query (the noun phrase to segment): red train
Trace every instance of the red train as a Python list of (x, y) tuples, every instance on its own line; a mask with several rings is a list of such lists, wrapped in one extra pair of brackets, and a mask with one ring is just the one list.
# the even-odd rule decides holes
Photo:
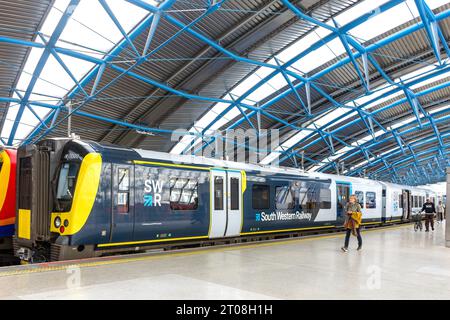
[(0, 249), (10, 249), (12, 245), (11, 240), (14, 234), (16, 210), (16, 167), (17, 151), (13, 149), (4, 149), (0, 151)]

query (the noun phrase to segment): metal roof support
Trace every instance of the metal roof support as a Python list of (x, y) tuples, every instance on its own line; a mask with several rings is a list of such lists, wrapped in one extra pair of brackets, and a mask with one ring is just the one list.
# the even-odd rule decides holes
[[(373, 44), (365, 48), (365, 52), (369, 53), (377, 49), (383, 45), (385, 45), (393, 41), (394, 37), (396, 39), (406, 36), (408, 34), (417, 31), (416, 26), (419, 24), (416, 24), (382, 40), (378, 43)], [(446, 71), (440, 69), (435, 72), (426, 75), (420, 78), (420, 80), (415, 80), (411, 81), (408, 85), (412, 85), (421, 81), (423, 81), (433, 77), (434, 76), (447, 72), (447, 67), (445, 67)], [(341, 66), (342, 62), (348, 58), (342, 60), (334, 65), (322, 71), (307, 80), (314, 79), (320, 75), (325, 74), (329, 68), (336, 68)], [(404, 86), (402, 88), (398, 87), (388, 92), (377, 98), (385, 97), (401, 89), (406, 86)], [(447, 16), (447, 14), (450, 14), (450, 10), (440, 13), (438, 16), (440, 21), (443, 16)], [(395, 84), (380, 68), (381, 72), (387, 79), (390, 83), (398, 86), (398, 84)], [(375, 60), (369, 55), (369, 60), (373, 63), (375, 67), (379, 67)], [(393, 107), (404, 102), (403, 100), (399, 100), (388, 107)], [(266, 108), (275, 102), (269, 101), (260, 108)], [(376, 111), (377, 113), (388, 109), (387, 106)], [(362, 108), (372, 102), (374, 101), (372, 100), (360, 106)], [(334, 122), (347, 115), (345, 114), (331, 122)], [(290, 91), (289, 89), (280, 95), (288, 94)], [(421, 95), (424, 95), (428, 93), (428, 91), (424, 90)], [(294, 87), (297, 88), (304, 84), (300, 83)], [(381, 128), (386, 132), (388, 131), (380, 125)], [(437, 86), (436, 88), (429, 88), (432, 90), (437, 90)], [(251, 117), (253, 113), (249, 113), (249, 117)], [(345, 126), (338, 129), (341, 129), (348, 126)], [(420, 105), (418, 106), (423, 110)], [(353, 125), (354, 121), (350, 124)], [(417, 93), (415, 96), (418, 97)], [(410, 29), (407, 31), (405, 30)]]
[(311, 84), (308, 80), (305, 84), (305, 88), (307, 99), (307, 107), (308, 113), (310, 116), (311, 112), (311, 108), (312, 110), (311, 103)]
[[(382, 161), (382, 158), (388, 158), (397, 155), (397, 157), (400, 153), (400, 150), (393, 150), (388, 154), (382, 157), (381, 157), (370, 164), (367, 165), (372, 166), (374, 166), (378, 164)], [(400, 158), (403, 160), (412, 160), (417, 163), (419, 160), (418, 155), (423, 155), (424, 152), (417, 153), (412, 150), (412, 146), (410, 145), (409, 147), (412, 155), (405, 157)], [(423, 139), (418, 141), (414, 143), (414, 147), (419, 147), (427, 144), (437, 139), (434, 136), (433, 138)], [(349, 171), (349, 175), (354, 175), (363, 169), (359, 168), (350, 172)], [(433, 152), (440, 152), (438, 151), (443, 149), (439, 147), (434, 148), (430, 149)], [(445, 134), (445, 136), (450, 136), (450, 131)], [(445, 151), (444, 154), (440, 156), (445, 159)], [(444, 149), (448, 147), (449, 146), (444, 145)]]
[[(430, 149), (420, 152), (417, 153), (417, 156), (423, 156), (431, 153), (434, 155), (422, 158), (419, 158), (418, 162), (420, 163), (431, 160), (435, 155), (433, 154), (437, 152), (439, 148), (430, 148)], [(407, 167), (411, 166), (411, 163), (407, 163), (401, 166), (398, 166), (401, 164), (413, 160), (412, 156), (407, 156), (409, 157), (404, 157), (401, 159), (393, 163), (393, 165), (396, 165), (398, 169), (406, 168)], [(378, 173), (380, 173), (386, 169), (381, 168), (373, 172)], [(446, 148), (450, 148), (450, 145), (446, 145)], [(448, 155), (450, 152), (446, 152), (445, 154)], [(415, 162), (412, 164), (413, 165), (415, 165)]]
[[(42, 124), (46, 126), (42, 119), (35, 111), (29, 103), (26, 103), (26, 106), (32, 113)], [(23, 97), (18, 90), (14, 90), (14, 92), (18, 95), (21, 100), (23, 100)]]
[[(376, 9), (363, 15), (351, 22), (343, 26), (341, 31), (346, 32), (370, 19), (374, 14), (378, 14), (386, 11), (402, 3), (405, 0), (393, 0), (382, 5)], [(282, 69), (286, 69), (299, 60), (320, 47), (325, 43), (327, 43), (333, 40), (337, 37), (337, 33), (331, 33), (331, 34), (312, 45), (307, 49), (291, 59), (282, 66)], [(242, 95), (237, 101), (245, 99), (247, 97), (265, 83), (278, 74), (279, 70), (275, 70)], [(291, 89), (288, 89), (263, 105), (261, 108), (265, 109), (266, 108), (280, 100), (291, 93)], [(345, 61), (330, 67), (326, 69), (328, 72), (350, 61), (348, 59), (344, 59)], [(216, 117), (219, 118), (228, 112), (235, 105), (230, 105)], [(226, 129), (231, 129), (246, 120), (242, 118)], [(295, 91), (304, 85), (304, 83), (299, 83), (294, 86)], [(445, 19), (444, 15), (439, 15), (438, 20)], [(252, 112), (249, 115), (250, 118), (256, 114)], [(400, 37), (404, 36), (408, 33), (400, 34)], [(415, 32), (415, 28), (410, 31)], [(449, 14), (450, 16), (450, 9)]]
[[(96, 59), (84, 54), (63, 48), (53, 48), (58, 53), (64, 54), (69, 56), (97, 64), (80, 82), (80, 86), (83, 87), (89, 83), (97, 73), (102, 63), (106, 63), (112, 60), (114, 56), (118, 55), (127, 45), (127, 41), (123, 39), (110, 53), (104, 60)], [(128, 36), (132, 41), (142, 32), (153, 19), (153, 15), (149, 15), (135, 28), (130, 33)], [(0, 36), (0, 43), (2, 40), (7, 42), (30, 46), (31, 47), (37, 47), (44, 46), (38, 43), (19, 41), (9, 38), (3, 39)], [(30, 143), (37, 135), (43, 127), (40, 125), (36, 127), (22, 144)], [(73, 98), (79, 90), (78, 86), (67, 95), (68, 100), (69, 99)], [(167, 0), (161, 7), (161, 9), (165, 9), (167, 4), (168, 8), (172, 5), (174, 0)], [(49, 123), (54, 114), (50, 113), (44, 121), (44, 122)], [(63, 107), (63, 101), (59, 104)], [(78, 110), (74, 110), (75, 113)], [(53, 125), (49, 126), (53, 128)]]
[(98, 0), (101, 5), (108, 15), (113, 22), (121, 33), (124, 38), (135, 53), (138, 58), (140, 55), (138, 51), (134, 45), (132, 40), (130, 39), (120, 23), (109, 6), (105, 0)]
[[(356, 107), (356, 109), (357, 112), (361, 120), (362, 120), (369, 132), (372, 136), (375, 139), (373, 127), (373, 121), (369, 126), (368, 120), (367, 122), (366, 117), (359, 108)], [(354, 105), (356, 106), (356, 104)]]
[[(376, 50), (383, 45), (386, 45), (394, 41), (420, 29), (423, 26), (419, 23), (400, 31), (397, 33), (367, 47), (366, 52), (371, 52)], [(345, 58), (315, 75), (305, 80), (312, 81), (329, 72), (349, 62), (349, 58)], [(307, 50), (301, 53), (286, 63), (282, 68), (287, 68), (296, 61), (321, 46), (316, 43)], [(342, 28), (341, 32), (345, 32), (370, 18), (370, 15), (367, 14), (344, 26)], [(276, 97), (262, 105), (260, 109), (265, 109), (277, 101), (283, 98), (291, 92), (290, 88)], [(383, 12), (402, 2), (392, 1), (378, 8), (378, 12)], [(440, 13), (436, 18), (437, 20), (441, 20), (450, 15), (450, 10)], [(335, 38), (335, 34), (333, 33), (323, 39), (321, 43), (330, 41)], [(293, 87), (297, 89), (304, 85), (304, 83), (299, 83)], [(267, 80), (274, 76), (277, 72), (274, 72), (265, 78)], [(252, 91), (258, 89), (254, 87), (243, 95), (248, 95)], [(230, 128), (241, 123), (242, 119), (235, 123)], [(256, 113), (250, 112), (248, 117), (251, 117)], [(358, 53), (355, 57), (357, 57), (362, 53)], [(330, 26), (327, 27), (335, 29)]]
[(428, 5), (424, 2), (424, 6), (426, 13), (427, 13), (429, 18), (437, 31), (439, 38), (446, 52), (448, 58), (450, 58), (450, 50), (446, 40), (438, 23), (436, 20), (435, 14), (433, 12)]
[[(200, 33), (194, 30), (189, 26), (182, 23), (182, 22), (166, 13), (164, 17), (167, 21), (176, 26), (180, 28), (184, 29), (193, 36), (207, 44), (213, 48), (237, 61), (252, 64), (257, 66), (270, 68), (276, 70), (280, 70), (279, 66), (254, 60), (234, 54), (234, 53), (224, 48), (212, 40)], [(133, 4), (149, 11), (153, 13), (157, 11), (158, 9), (152, 6), (147, 3), (140, 0), (125, 0)], [(301, 76), (294, 72), (287, 70), (284, 71), (298, 80), (304, 79)], [(214, 5), (220, 8), (221, 2)]]
[(420, 15), (422, 21), (430, 42), (432, 48), (438, 62), (441, 66), (442, 64), (440, 52), (440, 46), (439, 39), (437, 22), (430, 19), (428, 12), (432, 10), (428, 9), (427, 11), (425, 8), (427, 5), (424, 0), (415, 0), (416, 6)]
[[(418, 159), (416, 154), (412, 149), (412, 147), (420, 147), (436, 140), (436, 137), (430, 137), (432, 138), (422, 139), (417, 141), (409, 145), (408, 148), (410, 149), (411, 155), (408, 159), (414, 159), (416, 162)], [(401, 150), (397, 149), (393, 149), (393, 150), (379, 158), (369, 165), (372, 166), (376, 165), (381, 162), (381, 158), (386, 158), (386, 159), (394, 156), (398, 156), (402, 153)], [(362, 169), (360, 168), (356, 169), (351, 172), (349, 172), (349, 175), (354, 175), (352, 174), (356, 173)], [(441, 135), (445, 137), (450, 137), (450, 131), (447, 132), (443, 134)], [(435, 149), (438, 151), (443, 149), (439, 147), (438, 147)], [(441, 154), (442, 157), (445, 158), (445, 155)]]
[[(252, 128), (259, 132), (260, 128), (260, 124), (258, 122), (258, 130), (256, 130), (255, 126), (253, 124), (247, 116), (245, 112), (241, 107), (239, 103), (237, 103), (236, 106), (240, 112)], [(232, 94), (229, 95), (233, 101), (234, 103), (235, 99)], [(203, 134), (203, 131), (202, 132)]]
[[(88, 95), (84, 89), (64, 62), (60, 57), (58, 53), (56, 52), (54, 48), (50, 48), (52, 49), (50, 50), (52, 55), (57, 61), (64, 70), (69, 76), (71, 79), (76, 85), (83, 93), (85, 96), (89, 96)], [(43, 35), (39, 31), (38, 35), (44, 43), (46, 45), (48, 45), (47, 41)]]
[[(308, 106), (307, 108), (302, 99), (297, 91), (294, 87), (291, 81), (286, 73), (281, 67), (279, 60), (275, 57), (274, 59), (279, 67), (282, 75), (286, 82), (289, 86), (296, 97), (297, 99), (300, 103), (306, 115), (309, 116), (311, 115), (311, 109), (310, 94), (307, 90), (307, 96)], [(310, 83), (307, 83), (307, 87), (308, 85)]]
[(422, 125), (421, 118), (419, 114), (419, 102), (416, 96), (415, 95), (409, 88), (405, 87), (403, 89), (407, 100), (408, 100), (409, 103), (416, 118), (420, 128), (422, 128)]
[(438, 140), (439, 144), (439, 145), (442, 149), (444, 145), (443, 140), (441, 136), (437, 126), (435, 122), (433, 117), (430, 115), (429, 114), (428, 118), (431, 125), (433, 129), (434, 133)]
[(79, 81), (78, 81), (70, 70), (64, 62), (59, 55), (55, 50), (56, 49), (51, 49), (51, 53), (56, 60), (69, 76), (71, 79), (75, 84), (80, 91), (87, 97), (88, 95), (87, 93), (81, 85)]
[[(86, 85), (98, 72), (101, 65), (109, 62), (113, 57), (124, 49), (128, 43), (124, 38), (111, 52), (105, 59), (97, 59), (81, 53), (62, 48), (55, 48), (56, 51), (65, 54), (97, 64), (97, 65), (81, 82), (82, 85)], [(127, 75), (136, 77), (138, 75), (130, 71), (139, 65), (153, 53), (161, 48), (165, 44), (161, 44), (158, 48), (154, 50), (144, 58), (139, 59), (132, 66), (127, 69), (120, 68), (111, 64), (111, 67), (122, 73), (94, 94), (95, 95), (90, 96), (82, 103), (73, 110), (73, 113), (77, 111), (87, 103), (96, 97), (99, 93), (103, 91), (115, 82), (124, 76)], [(131, 41), (132, 41), (146, 28), (148, 24), (152, 22), (155, 14), (147, 16), (128, 36)], [(156, 12), (163, 11), (169, 8), (176, 0), (166, 0), (159, 8), (155, 8)], [(28, 137), (25, 143), (29, 143), (38, 134), (42, 127), (38, 126)], [(40, 137), (41, 138), (49, 133), (53, 130), (53, 126), (44, 132)], [(76, 88), (68, 94), (69, 98), (76, 94), (78, 88)], [(59, 125), (65, 118), (58, 123)]]
[(161, 11), (159, 11), (155, 13), (151, 24), (149, 30), (144, 48), (142, 54), (142, 56), (146, 56), (149, 49), (152, 41), (155, 34), (161, 18)]
[[(450, 82), (448, 82), (425, 90), (421, 92), (416, 94), (416, 97), (428, 94), (430, 93), (450, 86)], [(382, 112), (391, 108), (407, 101), (407, 99), (406, 98), (398, 101), (392, 104), (379, 109), (373, 112), (372, 115), (374, 115), (380, 112)], [(357, 121), (358, 120), (354, 120), (339, 128), (333, 131), (333, 133), (337, 133), (340, 130), (348, 127), (349, 126), (354, 125)], [(315, 144), (318, 143), (319, 139), (316, 139), (316, 140), (306, 146), (305, 147), (305, 148)], [(403, 127), (410, 125), (410, 123), (405, 125), (404, 125), (399, 128), (397, 128), (397, 130)], [(322, 170), (326, 170), (326, 166), (322, 168), (320, 169)], [(391, 131), (385, 130), (385, 133), (389, 133)], [(374, 146), (377, 142), (371, 142)], [(334, 123), (334, 121), (333, 120), (330, 124), (330, 125)], [(352, 156), (354, 154), (350, 154), (348, 157)], [(442, 111), (438, 113), (441, 115)], [(423, 125), (427, 127), (427, 124)], [(345, 116), (347, 115), (342, 115)]]
[(405, 153), (405, 148), (404, 150), (403, 142), (398, 133), (395, 129), (394, 131), (393, 129), (392, 134), (394, 137), (402, 152), (403, 153)]
[(90, 95), (91, 97), (95, 95), (94, 94), (100, 81), (102, 77), (106, 67), (106, 63), (102, 63), (100, 66), (100, 68), (98, 69), (96, 77), (93, 85), (91, 89)]
[(79, 0), (71, 0), (65, 11), (56, 26), (54, 31), (45, 47), (37, 64), (35, 68), (33, 73), (32, 78), (29, 83), (19, 107), (19, 109), (16, 115), (7, 144), (11, 146), (13, 144), (15, 135), (16, 133), (22, 116), (26, 105), (27, 104), (32, 93), (35, 85), (40, 75), (43, 70), (48, 59), (51, 53), (51, 49), (55, 46), (68, 21), (79, 3)]
[[(364, 76), (362, 75), (357, 62), (351, 49), (347, 41), (347, 38), (341, 33), (340, 29), (340, 25), (333, 19), (332, 20), (333, 22), (336, 28), (335, 28), (334, 32), (337, 32), (339, 38), (346, 51), (348, 56), (350, 59), (359, 78), (360, 78), (361, 84), (366, 90), (366, 92), (370, 92), (369, 86), (368, 79), (365, 80)], [(367, 57), (367, 53), (365, 53), (362, 55)], [(367, 73), (367, 67), (366, 69), (366, 75)], [(367, 59), (366, 61), (366, 66), (367, 64)]]

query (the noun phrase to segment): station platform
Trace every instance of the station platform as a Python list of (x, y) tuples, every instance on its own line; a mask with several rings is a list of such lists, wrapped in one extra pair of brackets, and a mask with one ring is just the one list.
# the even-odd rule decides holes
[(278, 299), (444, 299), (450, 297), (450, 249), (444, 246), (444, 226), (439, 224), (434, 232), (414, 232), (412, 224), (363, 231), (363, 251), (356, 251), (356, 238), (352, 236), (349, 253), (344, 253), (340, 250), (344, 237), (343, 233), (222, 247), (216, 247), (156, 253), (151, 253), (86, 260), (69, 263), (50, 263), (41, 265), (6, 267), (0, 269), (0, 299), (237, 299), (273, 300)]

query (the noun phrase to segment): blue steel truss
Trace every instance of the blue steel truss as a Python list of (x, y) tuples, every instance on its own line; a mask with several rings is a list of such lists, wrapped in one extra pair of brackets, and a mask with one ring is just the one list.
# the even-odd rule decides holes
[[(330, 34), (286, 62), (275, 59), (275, 63), (257, 61), (230, 51), (196, 29), (196, 24), (220, 9), (227, 0), (205, 1), (204, 10), (197, 18), (187, 24), (175, 17), (170, 11), (176, 0), (166, 0), (156, 7), (140, 0), (124, 0), (149, 12), (148, 16), (127, 35), (124, 29), (106, 0), (98, 0), (124, 38), (102, 59), (55, 45), (80, 0), (71, 0), (49, 40), (38, 34), (43, 43), (21, 40), (0, 35), (0, 43), (31, 48), (41, 48), (43, 51), (25, 92), (14, 91), (19, 98), (0, 96), (0, 101), (19, 106), (11, 132), (7, 139), (0, 138), (4, 144), (12, 146), (25, 109), (29, 109), (40, 122), (22, 144), (32, 143), (50, 134), (72, 114), (146, 132), (172, 133), (172, 130), (135, 124), (90, 113), (82, 109), (119, 80), (125, 77), (131, 77), (151, 86), (162, 89), (170, 94), (193, 100), (214, 103), (228, 103), (227, 107), (208, 125), (200, 132), (187, 134), (201, 137), (228, 112), (237, 107), (241, 116), (231, 124), (227, 124), (225, 130), (236, 128), (245, 122), (254, 128), (251, 118), (263, 116), (294, 132), (305, 131), (310, 142), (300, 148), (296, 144), (279, 152), (281, 163), (291, 159), (297, 164), (297, 157), (302, 157), (314, 165), (319, 165), (328, 157), (333, 157), (333, 161), (323, 164), (319, 171), (328, 172), (337, 167), (337, 163), (357, 157), (367, 161), (364, 165), (349, 169), (344, 173), (360, 177), (368, 170), (370, 177), (401, 183), (418, 184), (443, 180), (445, 167), (449, 165), (449, 145), (444, 139), (450, 136), (450, 131), (439, 129), (449, 123), (450, 117), (445, 114), (450, 108), (431, 115), (420, 102), (419, 98), (450, 86), (450, 82), (441, 83), (421, 91), (411, 89), (414, 85), (439, 75), (449, 74), (450, 68), (445, 57), (450, 58), (450, 48), (438, 23), (450, 17), (450, 9), (436, 14), (430, 9), (424, 0), (414, 0), (420, 15), (420, 21), (382, 39), (365, 46), (348, 32), (352, 29), (371, 19), (374, 15), (383, 13), (401, 4), (404, 0), (392, 0), (342, 26), (334, 20), (328, 24), (306, 14), (289, 0), (282, 0), (283, 5), (300, 19), (308, 22), (312, 28), (318, 26), (329, 30)], [(136, 73), (135, 69), (181, 35), (185, 33), (216, 50), (225, 56), (237, 62), (270, 69), (273, 71), (239, 96), (232, 96), (231, 99), (210, 97), (179, 90), (145, 75)], [(436, 63), (433, 71), (399, 82), (391, 79), (374, 57), (374, 52), (421, 29), (425, 31)], [(363, 90), (361, 97), (370, 95), (380, 90), (372, 87), (369, 66), (373, 66), (388, 87), (388, 91), (360, 105), (351, 105), (351, 101), (337, 101), (318, 84), (322, 78), (331, 72), (346, 65), (352, 66)], [(55, 105), (31, 99), (34, 87), (50, 56), (55, 58), (75, 84), (71, 91)], [(306, 75), (293, 70), (292, 65), (310, 53), (335, 39), (339, 39), (345, 49), (346, 57), (314, 74)], [(304, 119), (314, 120), (337, 108), (344, 108), (348, 111), (322, 127), (308, 128), (297, 125), (296, 121), (288, 121), (270, 111), (270, 107), (290, 95), (294, 93), (299, 109), (304, 113)], [(393, 129), (377, 120), (377, 114), (396, 107), (407, 102), (417, 122)], [(252, 94), (277, 75), (282, 75), (288, 85), (273, 97), (259, 106), (243, 102)], [(79, 81), (61, 59), (62, 55), (94, 63), (95, 67)], [(362, 122), (372, 138), (356, 145), (341, 137), (345, 129)], [(157, 47), (152, 46), (154, 36), (162, 19), (177, 28), (177, 32)], [(401, 93), (404, 97), (384, 107), (369, 112), (365, 107), (396, 93)], [(113, 58), (126, 49), (133, 54), (134, 60), (125, 68), (114, 62)], [(305, 156), (304, 151), (318, 144), (326, 144), (329, 153), (321, 158), (313, 155)], [(314, 111), (311, 95), (312, 90), (331, 104), (318, 112)], [(119, 75), (103, 86), (99, 87), (106, 69), (117, 71)], [(140, 53), (133, 42), (143, 32), (148, 32), (144, 48)], [(423, 130), (428, 130), (424, 137), (408, 144), (404, 137)], [(81, 93), (84, 99), (69, 110), (66, 102)], [(376, 147), (392, 142), (391, 150), (376, 156)], [(32, 108), (41, 107), (51, 110), (43, 120)], [(336, 129), (330, 129), (350, 114), (358, 115), (355, 119), (344, 123)], [(200, 152), (214, 141), (214, 137), (195, 147), (194, 153)], [(340, 154), (336, 144), (348, 147), (350, 151)], [(306, 99), (299, 95), (299, 89), (305, 89)], [(93, 80), (93, 85), (88, 93), (86, 87)], [(383, 134), (375, 135), (381, 129)], [(194, 147), (189, 145), (184, 151)]]

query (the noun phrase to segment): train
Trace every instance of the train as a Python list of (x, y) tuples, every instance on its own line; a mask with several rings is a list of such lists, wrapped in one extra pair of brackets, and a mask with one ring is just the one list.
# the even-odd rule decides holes
[(0, 252), (6, 252), (12, 249), (12, 239), (15, 229), (16, 205), (16, 159), (17, 153), (15, 149), (5, 148), (7, 149), (0, 150)]
[(346, 215), (344, 209), (350, 195), (355, 194), (363, 210), (363, 225), (380, 225), (406, 221), (419, 212), (427, 196), (437, 202), (439, 195), (430, 190), (360, 178), (320, 173), (308, 173), (295, 168), (273, 167), (186, 155), (180, 155), (118, 146), (73, 138), (53, 138), (17, 148), (17, 188), (15, 231), (13, 242), (15, 255), (27, 263), (90, 258), (122, 252), (131, 252), (184, 244), (195, 245), (241, 241), (262, 236), (293, 234), (308, 231), (328, 231), (342, 228)]

